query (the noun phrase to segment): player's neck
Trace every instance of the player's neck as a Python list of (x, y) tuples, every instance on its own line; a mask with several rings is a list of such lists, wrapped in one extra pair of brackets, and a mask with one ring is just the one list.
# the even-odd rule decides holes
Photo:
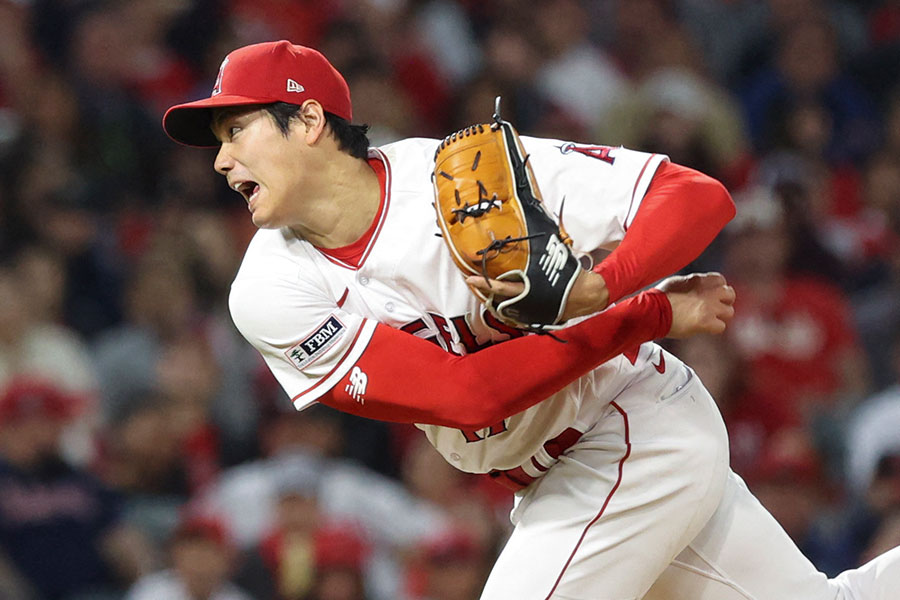
[(343, 154), (328, 163), (327, 189), (319, 197), (319, 201), (312, 207), (306, 223), (296, 225), (292, 228), (297, 235), (321, 248), (336, 248), (346, 246), (356, 241), (367, 231), (375, 217), (380, 203), (381, 191), (378, 177), (366, 161)]

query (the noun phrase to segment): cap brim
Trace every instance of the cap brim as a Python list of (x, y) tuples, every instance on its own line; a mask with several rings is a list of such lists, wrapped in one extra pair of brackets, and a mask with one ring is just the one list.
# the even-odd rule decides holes
[(276, 100), (249, 97), (236, 95), (220, 95), (171, 107), (166, 112), (163, 118), (163, 127), (167, 135), (174, 141), (184, 145), (196, 147), (217, 147), (220, 143), (211, 130), (211, 124), (213, 109), (234, 106), (243, 106), (272, 103)]

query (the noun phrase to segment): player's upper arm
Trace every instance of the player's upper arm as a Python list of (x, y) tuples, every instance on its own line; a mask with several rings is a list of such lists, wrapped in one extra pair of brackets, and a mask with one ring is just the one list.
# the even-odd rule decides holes
[(376, 324), (342, 309), (325, 292), (287, 278), (239, 277), (232, 286), (229, 305), (234, 323), (241, 333), (261, 354), (270, 369), (298, 409), (308, 406), (344, 376), (364, 349)]
[(523, 137), (545, 204), (557, 216), (562, 208), (562, 223), (573, 240), (575, 249), (581, 252), (591, 252), (598, 249), (612, 250), (622, 240), (638, 209), (658, 166), (668, 158), (663, 155), (645, 153), (622, 148)]

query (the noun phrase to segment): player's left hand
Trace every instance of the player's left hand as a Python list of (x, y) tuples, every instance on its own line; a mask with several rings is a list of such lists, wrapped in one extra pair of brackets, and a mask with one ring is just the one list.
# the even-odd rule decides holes
[[(589, 270), (582, 269), (578, 275), (566, 303), (561, 322), (577, 317), (593, 314), (607, 308), (609, 294), (602, 276)], [(524, 283), (517, 281), (503, 281), (492, 279), (488, 280), (481, 276), (468, 276), (465, 282), (470, 286), (476, 288), (486, 296), (493, 295), (501, 298), (514, 297), (524, 292)]]

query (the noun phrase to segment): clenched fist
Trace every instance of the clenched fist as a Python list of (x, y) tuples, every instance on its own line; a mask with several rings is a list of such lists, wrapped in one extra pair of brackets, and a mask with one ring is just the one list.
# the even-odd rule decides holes
[(683, 338), (700, 333), (720, 334), (724, 332), (728, 323), (734, 315), (735, 292), (720, 273), (704, 273), (670, 277), (662, 281), (657, 288), (666, 293), (672, 307), (672, 326), (667, 338)]

